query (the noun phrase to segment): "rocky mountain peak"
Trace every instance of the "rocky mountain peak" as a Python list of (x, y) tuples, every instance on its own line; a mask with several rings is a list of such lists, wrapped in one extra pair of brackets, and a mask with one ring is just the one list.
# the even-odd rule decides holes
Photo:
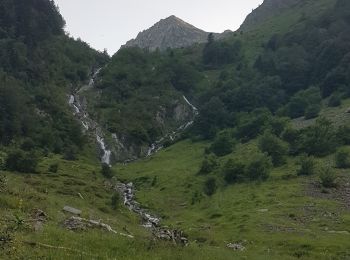
[[(157, 49), (162, 50), (169, 48), (178, 48), (187, 47), (192, 45), (196, 43), (202, 43), (206, 42), (209, 32), (206, 32), (186, 22), (179, 18), (174, 15), (173, 15), (161, 20), (155, 24), (150, 28), (144, 31), (140, 32), (136, 38), (129, 41), (122, 47), (135, 47), (135, 46), (153, 51)], [(220, 38), (220, 34), (214, 34), (219, 38)], [(227, 35), (227, 32), (224, 33)]]

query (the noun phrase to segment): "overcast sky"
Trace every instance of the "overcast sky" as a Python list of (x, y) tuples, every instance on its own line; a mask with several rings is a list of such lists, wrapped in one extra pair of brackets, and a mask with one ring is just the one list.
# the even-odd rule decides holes
[(199, 28), (209, 32), (222, 32), (227, 29), (234, 30), (238, 29), (246, 16), (255, 8), (264, 1), (262, 0), (172, 0), (63, 0), (55, 0), (55, 1), (66, 21), (66, 30), (75, 38), (79, 37), (93, 47), (100, 50), (107, 49), (110, 54), (114, 53), (127, 41), (136, 37), (139, 32), (148, 28), (161, 19), (174, 15)]

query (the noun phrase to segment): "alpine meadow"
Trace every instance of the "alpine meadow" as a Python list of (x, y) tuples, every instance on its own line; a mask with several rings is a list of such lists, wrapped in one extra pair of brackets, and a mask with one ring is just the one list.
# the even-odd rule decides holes
[(249, 14), (238, 30), (219, 33), (206, 32), (173, 15), (163, 19), (125, 44), (113, 55), (94, 49), (80, 38), (75, 39), (66, 30), (66, 23), (54, 0), (0, 0), (0, 259), (196, 259), (200, 260), (223, 259), (350, 259), (350, 0), (266, 0)]

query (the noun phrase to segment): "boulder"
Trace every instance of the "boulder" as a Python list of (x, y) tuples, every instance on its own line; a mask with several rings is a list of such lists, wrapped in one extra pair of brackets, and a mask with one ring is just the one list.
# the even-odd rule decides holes
[(63, 209), (63, 211), (66, 211), (64, 212), (70, 213), (74, 215), (78, 215), (78, 216), (82, 214), (82, 211), (78, 209), (76, 209), (74, 208), (69, 206), (65, 206)]

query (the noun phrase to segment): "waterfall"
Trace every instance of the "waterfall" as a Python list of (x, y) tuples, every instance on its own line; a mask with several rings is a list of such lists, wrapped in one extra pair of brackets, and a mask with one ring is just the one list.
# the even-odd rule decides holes
[(102, 151), (103, 151), (103, 155), (101, 159), (101, 162), (106, 164), (110, 165), (111, 160), (110, 160), (112, 152), (106, 148), (106, 145), (104, 140), (101, 136), (96, 133), (96, 139), (98, 143), (99, 144)]
[[(169, 139), (172, 141), (173, 141), (176, 139), (177, 135), (191, 126), (194, 122), (192, 119), (191, 121), (187, 122), (176, 129), (177, 130), (167, 134), (160, 139), (150, 145), (148, 149), (147, 156), (148, 157), (149, 157), (154, 154), (161, 150), (164, 146), (162, 144), (164, 140)], [(194, 117), (196, 117), (199, 113), (197, 108), (191, 103), (189, 101), (184, 95), (183, 97), (184, 101), (192, 108), (193, 116)]]
[(80, 109), (78, 107), (75, 103), (76, 103), (74, 95), (70, 95), (69, 102), (69, 104), (73, 107), (75, 111), (74, 114), (78, 114), (80, 113)]
[[(74, 109), (73, 113), (76, 117), (81, 123), (85, 131), (94, 131), (94, 133), (97, 143), (102, 151), (101, 162), (110, 165), (111, 161), (112, 152), (113, 151), (109, 150), (104, 138), (102, 129), (97, 122), (91, 119), (85, 108), (81, 104), (79, 99), (78, 94), (83, 92), (93, 87), (100, 71), (101, 71), (101, 68), (95, 71), (91, 76), (88, 85), (83, 86), (78, 90), (74, 93), (69, 96), (69, 105)], [(149, 146), (146, 156), (148, 157), (156, 153), (164, 148), (164, 143), (166, 140), (175, 141), (178, 135), (192, 125), (194, 123), (193, 119), (178, 127), (175, 131), (167, 134)], [(184, 101), (192, 108), (193, 118), (199, 114), (198, 110), (184, 95), (183, 97)], [(119, 142), (116, 134), (112, 134), (112, 138), (117, 142)]]
[(91, 87), (93, 87), (95, 83), (95, 80), (100, 72), (102, 68), (98, 68), (100, 69), (97, 69), (90, 79), (89, 82), (88, 86)]
[[(103, 154), (102, 154), (101, 158), (101, 162), (110, 165), (111, 163), (111, 157), (112, 153), (111, 150), (107, 149), (107, 144), (106, 146), (105, 140), (102, 135), (102, 130), (95, 121), (90, 118), (88, 113), (85, 108), (81, 104), (79, 99), (77, 93), (83, 91), (86, 86), (84, 86), (78, 90), (76, 94), (71, 94), (68, 101), (69, 105), (74, 109), (73, 113), (76, 117), (81, 123), (85, 131), (93, 131), (97, 142)], [(98, 69), (92, 76), (89, 81), (89, 87), (93, 87), (96, 78), (101, 69)]]
[(199, 113), (197, 108), (191, 103), (189, 101), (184, 95), (183, 98), (187, 104), (191, 107), (195, 115), (199, 115), (197, 114)]
[[(166, 240), (176, 242), (176, 240), (186, 246), (188, 242), (187, 237), (175, 235), (179, 232), (176, 230), (172, 230), (166, 227), (161, 227), (160, 224), (161, 219), (158, 217), (149, 213), (135, 200), (134, 195), (135, 191), (133, 183), (126, 184), (118, 182), (114, 189), (122, 195), (124, 199), (124, 205), (131, 211), (137, 214), (142, 218), (144, 227), (147, 228), (152, 229), (152, 233), (156, 234), (157, 237)], [(101, 69), (98, 69), (93, 75), (89, 81), (89, 85), (81, 88), (74, 94), (69, 95), (68, 104), (74, 109), (73, 115), (79, 120), (86, 131), (89, 131), (94, 133), (97, 142), (100, 148), (103, 153), (101, 157), (101, 162), (110, 166), (111, 166), (111, 158), (112, 152), (108, 148), (102, 133), (103, 133), (102, 129), (97, 122), (92, 119), (84, 107), (80, 102), (78, 93), (86, 90), (89, 88), (94, 86), (95, 80)], [(165, 138), (161, 138), (156, 144), (152, 144), (148, 151), (147, 155), (149, 156), (163, 148), (162, 143)], [(177, 132), (176, 131), (166, 136), (173, 140), (174, 140)], [(112, 138), (117, 142), (119, 142), (117, 134), (112, 134)], [(185, 129), (189, 123), (188, 123), (178, 129)], [(182, 235), (182, 232), (178, 234)]]

